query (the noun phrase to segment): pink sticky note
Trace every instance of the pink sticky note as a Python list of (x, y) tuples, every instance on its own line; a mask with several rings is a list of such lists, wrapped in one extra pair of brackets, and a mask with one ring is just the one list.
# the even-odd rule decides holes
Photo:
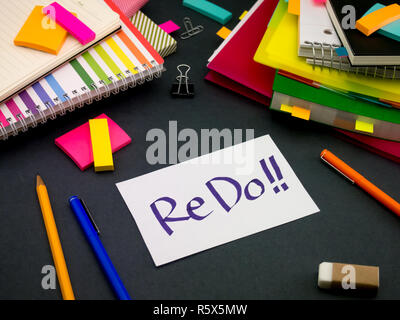
[(159, 25), (160, 28), (169, 34), (175, 31), (180, 29), (180, 27), (173, 22), (174, 21), (170, 20), (164, 23)]
[[(93, 164), (93, 158), (91, 142), (89, 122), (86, 123), (55, 139), (55, 144), (65, 152), (76, 164), (83, 172)], [(100, 114), (96, 119), (107, 119), (109, 128), (112, 151), (114, 153), (131, 143), (131, 138), (112, 120), (104, 114)]]
[(326, 2), (326, 0), (315, 0), (313, 1), (317, 4), (325, 4)]
[(95, 39), (96, 35), (91, 29), (80, 20), (62, 6), (56, 2), (54, 2), (48, 6), (43, 8), (43, 13), (47, 15), (52, 19), (58, 24), (66, 30), (74, 37), (83, 45), (85, 45)]

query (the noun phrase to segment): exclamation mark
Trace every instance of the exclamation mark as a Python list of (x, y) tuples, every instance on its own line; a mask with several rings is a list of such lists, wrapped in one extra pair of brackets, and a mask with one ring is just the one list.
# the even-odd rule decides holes
[[(283, 176), (279, 167), (273, 155), (269, 159), (271, 165), (274, 170), (277, 177), (279, 181), (283, 181)], [(271, 184), (271, 185), (275, 183), (275, 179), (271, 172), (268, 168), (266, 164), (264, 159), (263, 158), (260, 162), (262, 168), (268, 179)], [(284, 181), (281, 185), (281, 186), (284, 191), (287, 191), (289, 188), (285, 182)], [(274, 186), (273, 190), (276, 194), (280, 192), (280, 190), (279, 186)]]

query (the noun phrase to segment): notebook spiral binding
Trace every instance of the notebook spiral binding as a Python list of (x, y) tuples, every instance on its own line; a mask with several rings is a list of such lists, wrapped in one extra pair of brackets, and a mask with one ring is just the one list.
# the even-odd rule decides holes
[[(366, 76), (378, 77), (385, 78), (398, 79), (400, 76), (400, 74), (397, 74), (397, 66), (384, 66), (380, 67), (376, 66), (352, 67), (347, 57), (341, 57), (336, 54), (335, 50), (341, 47), (335, 45), (316, 42), (305, 41), (305, 43), (311, 47), (312, 51), (312, 59), (307, 59), (307, 63), (312, 64), (314, 68), (317, 66), (330, 68), (340, 70), (338, 71), (351, 72), (357, 74), (362, 74)], [(319, 56), (317, 52), (321, 54)]]
[[(157, 64), (153, 59), (150, 63), (155, 66), (152, 68), (145, 64), (142, 65), (144, 71), (140, 72), (138, 67), (134, 68), (139, 74), (133, 74), (127, 69), (124, 74), (118, 73), (115, 78), (111, 76), (109, 85), (100, 79), (100, 87), (93, 83), (90, 86), (92, 90), (85, 86), (80, 89), (83, 94), (79, 94), (78, 89), (72, 92), (74, 96), (72, 98), (67, 94), (64, 95), (65, 101), (61, 102), (57, 97), (53, 103), (49, 101), (45, 102), (46, 109), (42, 110), (38, 105), (35, 107), (38, 113), (34, 114), (28, 109), (22, 114), (17, 114), (15, 117), (19, 120), (15, 122), (10, 118), (6, 119), (9, 124), (7, 128), (0, 120), (0, 140), (6, 140), (11, 136), (17, 136), (19, 132), (26, 132), (30, 128), (34, 128), (41, 124), (46, 123), (48, 119), (54, 120), (59, 116), (65, 115), (67, 111), (72, 112), (77, 108), (82, 108), (85, 104), (89, 105), (96, 101), (110, 97), (111, 93), (115, 94), (143, 84), (147, 81), (151, 81), (155, 78), (160, 78), (163, 71), (163, 66)], [(59, 103), (54, 103), (59, 101)]]

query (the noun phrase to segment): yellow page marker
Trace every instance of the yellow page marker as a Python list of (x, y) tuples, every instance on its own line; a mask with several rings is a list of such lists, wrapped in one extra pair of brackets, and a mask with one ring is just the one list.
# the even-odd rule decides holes
[(239, 18), (239, 20), (242, 20), (248, 12), (248, 11), (245, 10), (241, 15)]
[(59, 53), (67, 37), (68, 33), (66, 30), (57, 24), (44, 14), (42, 12), (43, 6), (35, 6), (33, 10), (23, 26), (14, 40), (14, 44), (17, 46), (21, 46), (42, 51), (56, 55)]
[(231, 32), (232, 31), (225, 27), (222, 27), (217, 33), (217, 35), (223, 39), (226, 39), (229, 35)]
[(284, 112), (291, 113), (293, 112), (293, 108), (292, 106), (288, 106), (288, 105), (283, 104), (282, 103), (281, 108), (280, 110)]
[(371, 133), (371, 135), (374, 131), (374, 127), (373, 123), (368, 123), (360, 120), (356, 120), (356, 122), (355, 129), (362, 132)]
[(310, 115), (311, 111), (307, 109), (302, 108), (294, 106), (293, 107), (292, 112), (292, 116), (298, 118), (309, 121), (308, 120), (310, 119)]
[(89, 123), (93, 154), (95, 171), (97, 172), (104, 171), (113, 171), (114, 167), (112, 151), (107, 119), (90, 119)]
[(295, 15), (300, 15), (300, 0), (289, 0), (288, 9), (288, 13)]

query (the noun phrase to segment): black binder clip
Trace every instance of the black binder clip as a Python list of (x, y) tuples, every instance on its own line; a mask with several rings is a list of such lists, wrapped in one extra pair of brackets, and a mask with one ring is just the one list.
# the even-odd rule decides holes
[(201, 25), (199, 25), (195, 27), (193, 27), (191, 20), (189, 17), (185, 17), (184, 20), (183, 20), (186, 31), (180, 35), (180, 38), (184, 40), (185, 39), (187, 39), (195, 35), (196, 35), (204, 30), (204, 27)]
[(180, 73), (176, 78), (177, 82), (172, 85), (171, 94), (172, 96), (177, 97), (194, 97), (194, 84), (189, 82), (188, 72), (189, 72), (191, 68), (188, 64), (182, 64), (177, 67), (177, 69)]

